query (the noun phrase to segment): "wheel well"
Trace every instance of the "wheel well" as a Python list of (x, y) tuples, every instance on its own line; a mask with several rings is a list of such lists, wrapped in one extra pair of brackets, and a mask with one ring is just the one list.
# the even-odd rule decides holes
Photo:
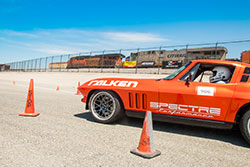
[(235, 123), (237, 123), (237, 125), (240, 121), (240, 120), (244, 114), (244, 113), (250, 109), (250, 103), (246, 103), (248, 104), (245, 104), (242, 106), (241, 107), (238, 111), (235, 118)]
[(115, 96), (117, 96), (122, 108), (124, 109), (124, 105), (122, 99), (121, 101), (121, 97), (117, 94), (118, 93), (112, 90), (108, 90), (96, 89), (95, 90), (91, 90), (88, 94), (86, 102), (86, 110), (90, 109), (89, 108), (89, 100), (92, 94), (96, 92), (103, 91), (111, 92), (115, 94), (117, 95)]

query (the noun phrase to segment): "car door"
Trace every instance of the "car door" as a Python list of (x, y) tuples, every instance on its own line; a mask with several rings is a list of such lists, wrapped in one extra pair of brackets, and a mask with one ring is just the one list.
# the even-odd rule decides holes
[(171, 81), (163, 80), (160, 85), (159, 100), (159, 112), (163, 114), (175, 115), (176, 116), (188, 117), (204, 119), (208, 119), (220, 121), (224, 120), (233, 96), (234, 91), (236, 83), (221, 84), (211, 83), (207, 83), (195, 82), (189, 81), (188, 86), (185, 81), (177, 79), (179, 80)]

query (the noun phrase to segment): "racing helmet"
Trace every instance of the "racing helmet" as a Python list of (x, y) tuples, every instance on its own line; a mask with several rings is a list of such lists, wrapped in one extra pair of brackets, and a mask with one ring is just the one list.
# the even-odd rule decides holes
[(214, 67), (212, 71), (213, 73), (212, 77), (211, 75), (209, 79), (210, 81), (210, 83), (215, 83), (221, 81), (226, 81), (230, 78), (231, 74), (230, 70), (226, 67), (222, 66), (218, 66)]

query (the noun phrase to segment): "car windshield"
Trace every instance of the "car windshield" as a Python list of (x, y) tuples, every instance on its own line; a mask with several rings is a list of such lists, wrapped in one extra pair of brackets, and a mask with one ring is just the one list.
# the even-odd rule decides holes
[(186, 68), (191, 64), (191, 61), (190, 61), (183, 66), (179, 68), (179, 69), (172, 73), (168, 76), (163, 79), (168, 80), (172, 80), (174, 78)]

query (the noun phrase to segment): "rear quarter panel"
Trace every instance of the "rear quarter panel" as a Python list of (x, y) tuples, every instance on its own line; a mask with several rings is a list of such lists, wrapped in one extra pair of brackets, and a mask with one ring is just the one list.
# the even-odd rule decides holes
[[(235, 120), (236, 115), (240, 108), (244, 105), (248, 103), (250, 103), (250, 79), (248, 79), (248, 82), (241, 82), (241, 79), (245, 69), (247, 66), (243, 65), (240, 67), (240, 71), (235, 82), (237, 83), (237, 85), (235, 89), (234, 94), (231, 105), (228, 111), (227, 116), (225, 119), (226, 122), (234, 122)], [(246, 75), (248, 75), (247, 73)]]

